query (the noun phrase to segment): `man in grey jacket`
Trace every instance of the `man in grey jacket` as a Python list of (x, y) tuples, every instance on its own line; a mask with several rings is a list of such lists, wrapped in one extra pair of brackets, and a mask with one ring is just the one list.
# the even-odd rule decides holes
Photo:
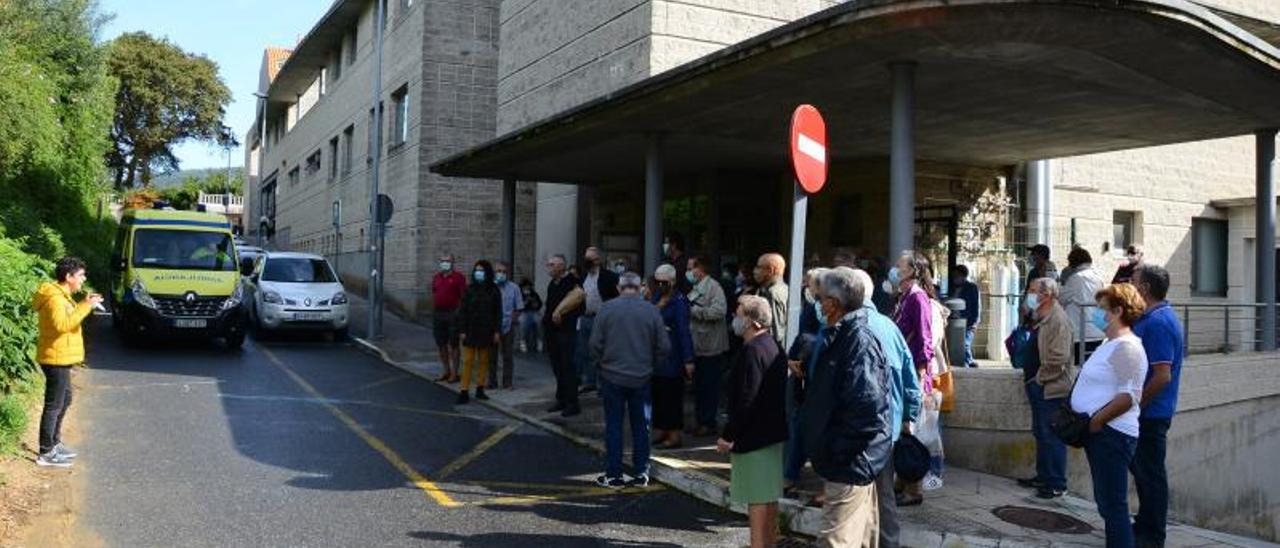
[[(650, 450), (650, 422), (651, 412), (650, 381), (655, 364), (665, 359), (670, 350), (670, 342), (658, 309), (640, 296), (642, 278), (633, 271), (620, 275), (618, 285), (619, 297), (604, 304), (596, 317), (589, 343), (590, 358), (599, 364), (599, 388), (603, 399), (605, 418), (606, 471), (595, 482), (602, 487), (617, 489), (629, 486), (647, 487), (649, 481), (648, 470)], [(622, 474), (623, 438), (623, 413), (628, 414), (633, 440), (632, 478), (628, 481)]]

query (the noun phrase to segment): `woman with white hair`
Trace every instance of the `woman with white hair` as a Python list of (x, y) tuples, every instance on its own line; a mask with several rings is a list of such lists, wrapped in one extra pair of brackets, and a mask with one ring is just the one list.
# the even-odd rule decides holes
[(730, 454), (731, 464), (730, 499), (748, 507), (752, 547), (766, 547), (775, 545), (777, 501), (782, 495), (783, 442), (789, 438), (784, 404), (787, 371), (786, 358), (780, 346), (773, 339), (769, 328), (773, 320), (770, 305), (763, 297), (745, 296), (740, 299), (732, 330), (746, 341), (729, 378), (727, 389), (729, 397), (728, 419), (717, 445), (718, 452)]
[(672, 449), (681, 447), (684, 418), (683, 402), (686, 371), (693, 370), (694, 356), (690, 317), (690, 304), (685, 294), (676, 288), (676, 268), (668, 263), (658, 266), (654, 274), (654, 289), (651, 300), (659, 309), (670, 340), (671, 350), (666, 360), (656, 364), (652, 381), (653, 408), (652, 412), (653, 440), (654, 446), (659, 449)]

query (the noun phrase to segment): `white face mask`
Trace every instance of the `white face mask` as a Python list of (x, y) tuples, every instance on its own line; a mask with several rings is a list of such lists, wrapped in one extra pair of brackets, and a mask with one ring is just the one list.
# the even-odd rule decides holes
[(440, 272), (446, 272), (451, 271), (453, 267), (453, 263), (449, 261), (442, 261), (438, 264)]

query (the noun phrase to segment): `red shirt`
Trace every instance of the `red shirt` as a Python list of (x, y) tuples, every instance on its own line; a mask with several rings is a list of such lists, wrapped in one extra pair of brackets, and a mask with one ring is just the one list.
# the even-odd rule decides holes
[(432, 291), (435, 310), (455, 310), (459, 307), (466, 285), (466, 279), (460, 272), (451, 271), (446, 273), (442, 272), (435, 274), (432, 281)]

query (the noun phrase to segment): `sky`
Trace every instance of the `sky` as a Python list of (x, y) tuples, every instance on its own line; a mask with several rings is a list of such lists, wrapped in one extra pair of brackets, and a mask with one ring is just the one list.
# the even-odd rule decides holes
[[(189, 53), (203, 54), (217, 63), (221, 76), (232, 92), (232, 102), (228, 105), (225, 123), (233, 128), (238, 140), (242, 141), (253, 121), (258, 104), (253, 94), (257, 89), (263, 51), (268, 46), (292, 47), (327, 11), (333, 0), (99, 0), (103, 12), (116, 17), (103, 28), (100, 38), (105, 41), (124, 33), (141, 30), (156, 36), (165, 37)], [(209, 144), (189, 142), (178, 146), (176, 152), (182, 170), (227, 166), (227, 155), (224, 149)], [(237, 167), (243, 165), (243, 150), (239, 148), (231, 152), (231, 164)]]

